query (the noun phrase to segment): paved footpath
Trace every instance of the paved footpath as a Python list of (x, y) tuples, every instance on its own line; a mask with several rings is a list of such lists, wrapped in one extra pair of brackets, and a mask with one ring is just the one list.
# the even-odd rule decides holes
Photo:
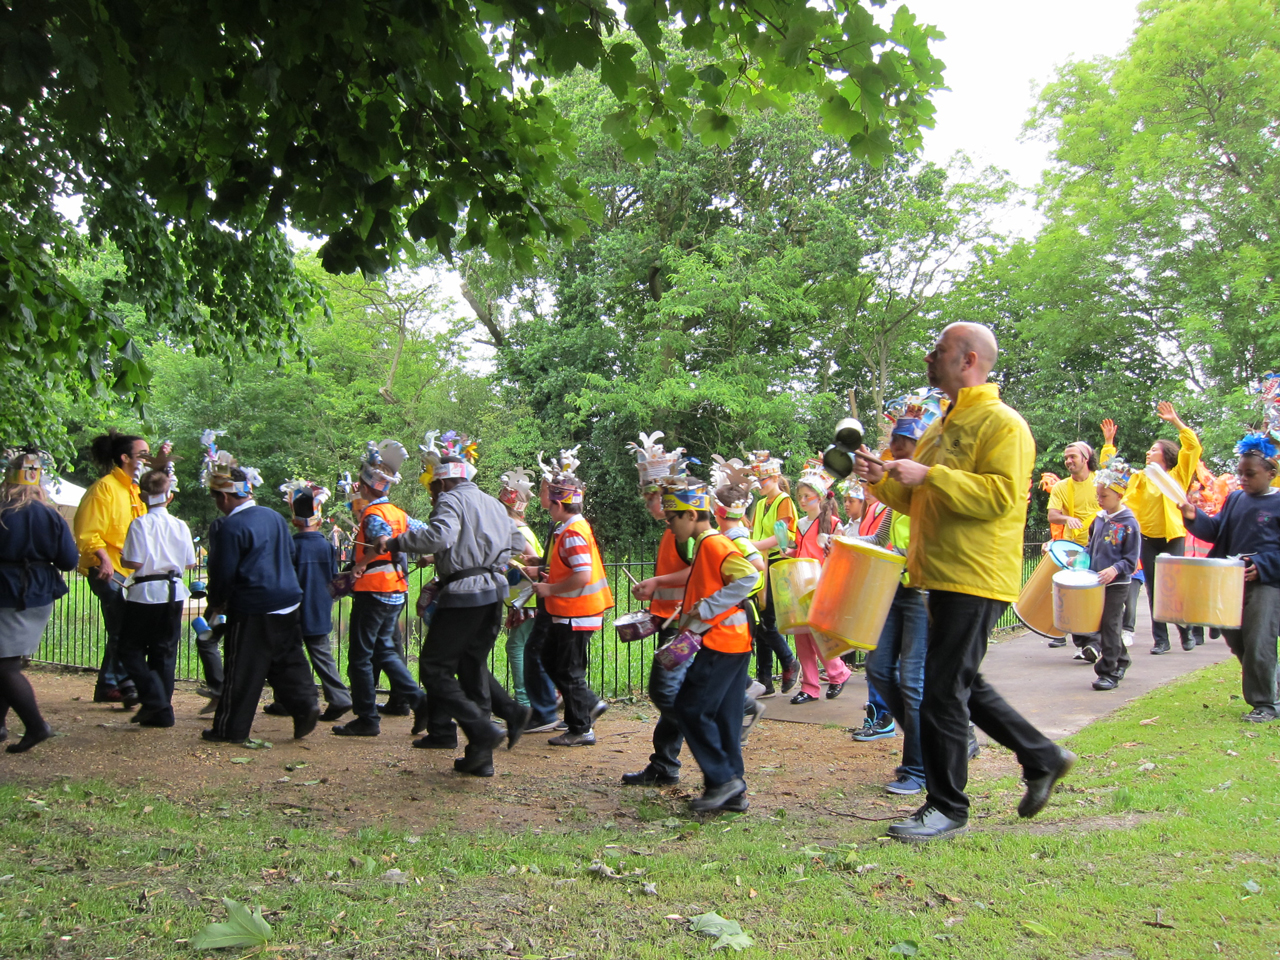
[[(1001, 695), (1048, 736), (1060, 740), (1128, 702), (1173, 679), (1231, 657), (1223, 640), (1206, 638), (1204, 644), (1187, 653), (1181, 649), (1176, 628), (1171, 628), (1173, 651), (1160, 657), (1148, 654), (1152, 643), (1145, 592), (1138, 618), (1135, 641), (1130, 650), (1133, 663), (1119, 687), (1115, 691), (1097, 692), (1090, 687), (1095, 675), (1090, 663), (1073, 659), (1075, 647), (1048, 648), (1046, 639), (1025, 629), (991, 645), (981, 671)], [(767, 720), (861, 727), (866, 693), (865, 673), (856, 671), (838, 699), (793, 706), (782, 695), (764, 700)]]

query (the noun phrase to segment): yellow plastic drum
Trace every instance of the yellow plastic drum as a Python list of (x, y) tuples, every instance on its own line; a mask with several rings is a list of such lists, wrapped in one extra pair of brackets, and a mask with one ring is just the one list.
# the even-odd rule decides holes
[(1024, 586), (1013, 608), (1016, 615), (1032, 632), (1058, 640), (1066, 635), (1054, 626), (1053, 575), (1068, 568), (1073, 557), (1083, 549), (1071, 540), (1060, 539), (1051, 541), (1048, 550), (1031, 577)]
[(1096, 633), (1100, 630), (1105, 596), (1105, 587), (1094, 572), (1085, 570), (1063, 570), (1052, 576), (1053, 614), (1055, 627), (1065, 633), (1078, 635)]
[(778, 631), (790, 634), (807, 626), (811, 598), (820, 576), (822, 567), (818, 560), (806, 559), (785, 559), (772, 564), (769, 571), (772, 596)]
[(864, 542), (836, 536), (832, 538), (831, 552), (824, 567), (809, 610), (809, 622), (824, 656), (836, 656), (850, 649), (872, 650), (876, 647), (905, 567), (905, 557)]
[(1241, 628), (1244, 587), (1244, 560), (1180, 557), (1161, 555), (1155, 559), (1155, 598), (1153, 618), (1161, 622), (1231, 629)]

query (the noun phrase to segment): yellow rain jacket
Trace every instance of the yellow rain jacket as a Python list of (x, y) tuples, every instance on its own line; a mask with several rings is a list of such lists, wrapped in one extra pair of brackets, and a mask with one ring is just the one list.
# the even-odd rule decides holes
[(888, 478), (870, 487), (878, 499), (912, 518), (907, 568), (912, 585), (925, 589), (949, 591), (1011, 602), (1020, 594), (1024, 529), (1035, 454), (1034, 440), (1023, 418), (999, 399), (998, 385), (989, 383), (962, 389), (946, 417), (932, 422), (917, 446), (914, 459), (931, 467), (924, 483), (912, 488)]
[[(1134, 512), (1143, 537), (1173, 539), (1186, 536), (1185, 527), (1180, 509), (1140, 472), (1136, 468), (1122, 502)], [(1194, 431), (1186, 427), (1179, 432), (1180, 451), (1177, 465), (1169, 473), (1185, 493), (1194, 478), (1203, 449)]]

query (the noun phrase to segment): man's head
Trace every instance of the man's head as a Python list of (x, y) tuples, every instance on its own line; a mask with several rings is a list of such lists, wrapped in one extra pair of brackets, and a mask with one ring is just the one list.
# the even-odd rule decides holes
[(1079, 481), (1087, 478), (1088, 474), (1097, 469), (1098, 464), (1096, 454), (1090, 445), (1082, 441), (1078, 441), (1067, 445), (1064, 451), (1064, 464), (1071, 477)]
[[(461, 483), (465, 482), (465, 477), (446, 477), (442, 479), (433, 479), (429, 485), (429, 489), (433, 503), (440, 494), (453, 489)], [(440, 458), (439, 462), (442, 466), (446, 464), (465, 464), (464, 460), (459, 457), (447, 456)], [(448, 471), (435, 471), (439, 473)]]
[(996, 363), (998, 347), (995, 337), (987, 327), (977, 323), (961, 322), (948, 325), (942, 332), (933, 350), (925, 357), (929, 383), (942, 390), (954, 401), (961, 389), (985, 383)]

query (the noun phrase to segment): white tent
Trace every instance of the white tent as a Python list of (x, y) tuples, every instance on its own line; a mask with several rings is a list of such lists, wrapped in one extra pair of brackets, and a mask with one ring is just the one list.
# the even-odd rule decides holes
[(50, 499), (57, 506), (77, 507), (87, 490), (83, 487), (64, 479), (59, 479), (51, 486)]

